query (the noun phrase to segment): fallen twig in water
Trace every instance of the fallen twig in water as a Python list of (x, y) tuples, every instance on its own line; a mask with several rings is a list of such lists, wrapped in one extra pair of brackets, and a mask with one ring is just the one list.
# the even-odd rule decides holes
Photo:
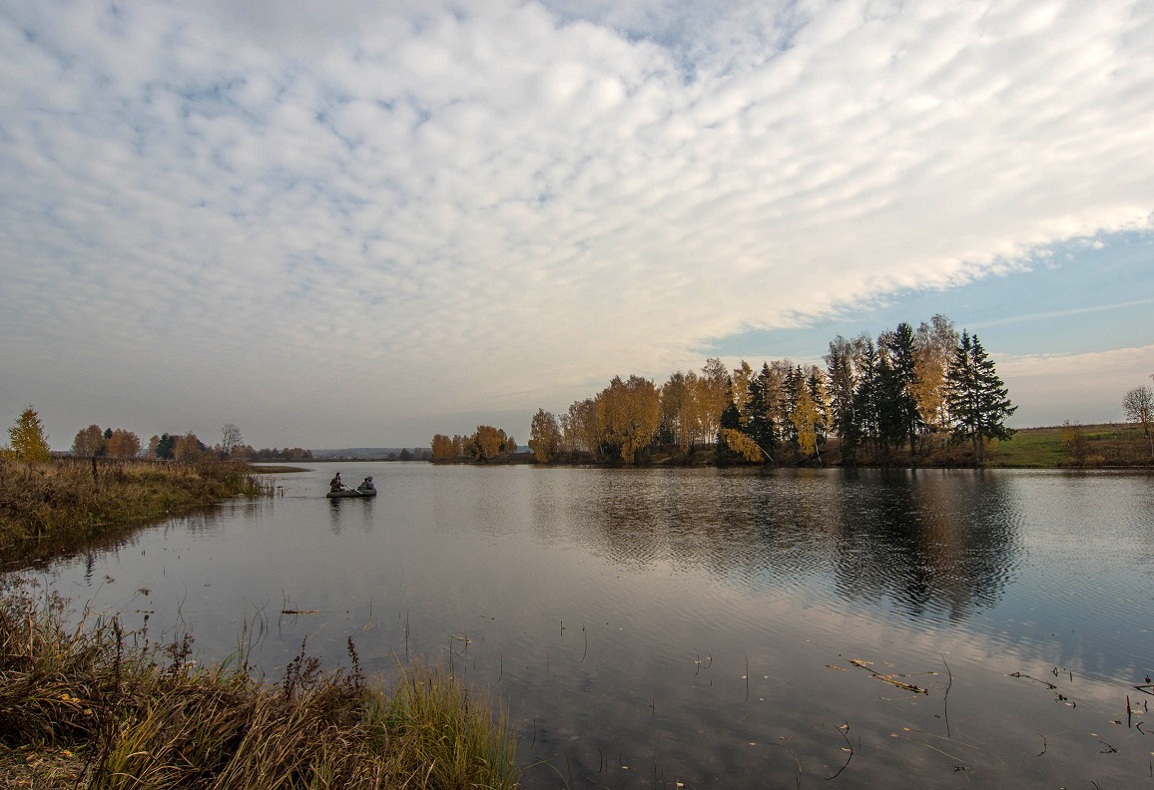
[(835, 727), (842, 735), (846, 742), (847, 746), (843, 748), (849, 752), (846, 762), (843, 765), (835, 774), (827, 778), (827, 780), (832, 780), (837, 778), (848, 766), (854, 755), (854, 750), (848, 736), (849, 726), (847, 721), (842, 725)]
[(952, 684), (952, 672), (945, 658), (942, 654), (943, 665), (947, 668), (948, 682), (944, 695), (943, 702), (943, 714), (947, 732), (947, 737), (952, 737), (948, 713), (948, 697)]
[(904, 675), (886, 674), (882, 674), (877, 672), (870, 667), (868, 662), (861, 659), (850, 659), (850, 663), (871, 673), (873, 677), (901, 689), (917, 693), (928, 695), (927, 689), (896, 679)]
[(794, 760), (796, 765), (795, 782), (797, 790), (801, 790), (801, 781), (802, 767), (800, 762), (796, 755), (790, 747), (783, 743), (779, 743), (778, 746), (786, 750)]
[(1024, 673), (1018, 672), (1014, 672), (1009, 675), (1009, 677), (1030, 679), (1045, 685), (1052, 690), (1056, 690), (1058, 686), (1048, 681), (1036, 678)]

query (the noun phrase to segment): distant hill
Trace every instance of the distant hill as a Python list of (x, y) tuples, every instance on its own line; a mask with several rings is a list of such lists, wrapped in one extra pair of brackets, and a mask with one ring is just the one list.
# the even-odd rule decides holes
[(429, 448), (341, 448), (339, 449), (316, 449), (312, 450), (314, 460), (352, 459), (357, 460), (424, 460), (431, 452)]

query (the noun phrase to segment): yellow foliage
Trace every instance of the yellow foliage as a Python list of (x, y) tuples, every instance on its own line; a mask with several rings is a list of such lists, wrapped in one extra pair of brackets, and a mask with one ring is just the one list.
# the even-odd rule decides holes
[(758, 462), (762, 460), (763, 452), (759, 445), (751, 438), (738, 430), (726, 428), (721, 430), (722, 439), (731, 450), (738, 453), (749, 462)]
[(30, 406), (25, 409), (9, 431), (10, 448), (6, 448), (5, 456), (11, 459), (29, 462), (39, 462), (49, 460), (51, 454), (43, 424), (34, 408)]

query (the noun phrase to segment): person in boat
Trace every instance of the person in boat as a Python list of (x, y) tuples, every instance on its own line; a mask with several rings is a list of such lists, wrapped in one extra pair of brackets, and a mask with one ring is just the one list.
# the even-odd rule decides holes
[(330, 492), (335, 492), (343, 490), (345, 487), (341, 479), (340, 471), (338, 471), (330, 482)]
[(364, 492), (374, 491), (375, 487), (372, 481), (372, 476), (366, 476), (362, 483), (357, 486), (358, 490)]

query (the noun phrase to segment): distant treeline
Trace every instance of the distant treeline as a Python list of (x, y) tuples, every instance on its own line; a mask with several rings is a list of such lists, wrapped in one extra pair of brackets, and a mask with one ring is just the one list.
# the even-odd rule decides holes
[(518, 447), (515, 439), (507, 435), (505, 431), (488, 425), (479, 425), (471, 436), (455, 435), (451, 437), (441, 434), (436, 434), (431, 443), (431, 461), (436, 462), (450, 462), (468, 460), (479, 462), (486, 462), (500, 459), (511, 460), (517, 452)]
[[(756, 371), (747, 361), (731, 371), (717, 358), (708, 359), (700, 373), (676, 371), (661, 385), (640, 376), (616, 377), (595, 396), (574, 402), (564, 414), (556, 415), (541, 408), (532, 419), (530, 445), (537, 463), (651, 463), (660, 461), (694, 463), (701, 460), (763, 464), (826, 463), (823, 453), (832, 445), (837, 449), (836, 463), (902, 463), (935, 454), (967, 452), (970, 462), (982, 463), (987, 443), (1012, 437), (1004, 422), (1016, 409), (977, 335), (957, 331), (949, 320), (939, 314), (916, 328), (905, 322), (873, 339), (866, 333), (850, 340), (839, 336), (829, 343), (824, 366), (796, 364), (787, 359), (764, 362)], [(491, 459), (502, 453), (488, 426), (481, 426), (472, 439), (434, 437), (434, 458), (469, 455), (479, 460)]]
[(103, 429), (94, 424), (78, 432), (71, 448), (72, 456), (83, 457), (139, 458), (162, 460), (194, 460), (206, 456), (251, 461), (290, 460), (312, 459), (312, 451), (300, 448), (268, 448), (256, 449), (244, 443), (238, 428), (230, 423), (222, 427), (222, 441), (209, 446), (194, 433), (153, 435), (146, 447), (142, 447), (140, 440), (135, 433), (124, 429)]

